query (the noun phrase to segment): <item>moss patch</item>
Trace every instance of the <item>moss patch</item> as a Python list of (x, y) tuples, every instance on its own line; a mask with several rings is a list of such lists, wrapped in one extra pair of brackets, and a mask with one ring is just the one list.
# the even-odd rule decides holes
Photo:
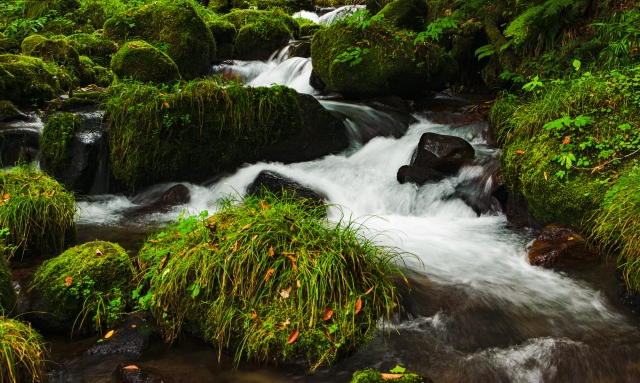
[(314, 23), (313, 21), (303, 18), (298, 18), (294, 20), (296, 20), (300, 26), (300, 37), (309, 37), (314, 35), (318, 31), (322, 29), (327, 28), (323, 25)]
[(296, 20), (287, 14), (277, 9), (268, 11), (248, 9), (246, 10), (240, 10), (236, 9), (228, 14), (222, 16), (221, 19), (231, 23), (239, 30), (247, 24), (264, 24), (265, 28), (271, 25), (279, 25), (279, 23), (283, 23), (287, 28), (293, 37), (297, 37), (299, 34), (299, 25)]
[(111, 68), (115, 75), (121, 78), (130, 78), (145, 82), (168, 83), (178, 80), (181, 76), (175, 63), (170, 57), (153, 46), (143, 41), (131, 41), (124, 44), (120, 49), (113, 57), (111, 63)]
[(34, 382), (42, 382), (45, 378), (46, 368), (45, 364), (48, 358), (48, 352), (43, 339), (30, 325), (23, 323), (19, 321), (2, 317), (0, 321), (0, 374), (3, 378), (3, 382), (11, 383)]
[(113, 79), (113, 73), (108, 69), (95, 64), (88, 56), (80, 56), (80, 66), (79, 77), (81, 86), (85, 86), (91, 84), (95, 84), (104, 87), (108, 87), (111, 83)]
[(22, 115), (21, 113), (10, 101), (2, 100), (0, 103), (0, 121), (8, 121)]
[(415, 374), (399, 374), (403, 376), (391, 380), (388, 376), (385, 380), (380, 372), (374, 369), (367, 369), (354, 372), (352, 379), (349, 383), (383, 383), (387, 382), (406, 383), (425, 383), (425, 381), (419, 376)]
[(64, 65), (69, 66), (77, 70), (80, 64), (78, 52), (68, 43), (64, 40), (51, 40), (38, 35), (34, 35), (25, 39), (22, 44), (23, 54), (36, 57), (40, 57), (47, 61), (50, 61), (60, 65)]
[(14, 167), (9, 171), (0, 171), (0, 228), (10, 228), (8, 242), (19, 247), (17, 255), (28, 254), (58, 254), (71, 244), (75, 238), (75, 224), (73, 219), (75, 214), (75, 207), (73, 195), (67, 192), (60, 184), (43, 173), (27, 166)]
[(394, 29), (384, 22), (373, 21), (367, 28), (357, 28), (357, 23), (339, 22), (317, 32), (314, 37), (311, 49), (314, 70), (322, 79), (327, 86), (327, 90), (338, 92), (348, 97), (369, 97), (383, 95), (408, 93), (423, 90), (442, 90), (447, 82), (457, 74), (457, 66), (454, 60), (439, 47), (425, 42), (415, 47), (413, 37), (405, 31)]
[(81, 127), (82, 122), (81, 118), (72, 113), (62, 113), (54, 116), (45, 123), (41, 140), (41, 160), (43, 168), (50, 174), (57, 175), (70, 166), (73, 155), (73, 144), (75, 133), (77, 128)]
[(103, 65), (109, 63), (112, 55), (117, 52), (118, 48), (114, 41), (102, 38), (99, 34), (95, 33), (91, 34), (82, 33), (69, 36), (67, 40), (71, 46), (75, 48), (77, 52), (81, 55), (90, 57), (93, 61)]
[(163, 50), (177, 65), (181, 75), (186, 79), (192, 79), (207, 74), (211, 63), (216, 54), (216, 43), (211, 32), (201, 17), (188, 0), (161, 0), (146, 5), (134, 11), (128, 17), (118, 17), (107, 20), (104, 25), (104, 38), (121, 41), (128, 36), (132, 37), (137, 36)]
[(20, 42), (15, 39), (11, 38), (0, 38), (0, 54), (5, 53), (14, 53), (14, 54), (19, 52), (21, 48)]
[(222, 59), (231, 59), (234, 51), (233, 43), (237, 34), (237, 29), (234, 25), (227, 21), (219, 19), (215, 19), (206, 23), (213, 35), (217, 45), (217, 58)]
[(248, 60), (265, 60), (269, 58), (271, 54), (286, 45), (293, 37), (284, 23), (270, 20), (248, 24), (244, 26), (239, 30), (234, 46), (234, 50), (241, 59)]
[(217, 213), (210, 218), (205, 211), (201, 216), (188, 218), (149, 238), (138, 256), (148, 293), (141, 299), (157, 318), (165, 318), (159, 322), (167, 339), (174, 340), (186, 323), (218, 347), (235, 349), (237, 361), (244, 355), (262, 361), (305, 357), (315, 366), (331, 362), (361, 346), (377, 328), (378, 318), (390, 314), (398, 300), (390, 277), (401, 273), (392, 263), (399, 255), (392, 249), (378, 247), (364, 237), (355, 224), (328, 222), (325, 218), (326, 208), (304, 199), (297, 199), (287, 196), (276, 197), (267, 193), (264, 198), (250, 197), (241, 201), (228, 200), (221, 204)]
[(425, 25), (425, 21), (429, 13), (429, 6), (426, 0), (394, 0), (377, 13), (379, 14), (383, 14), (385, 21), (390, 23), (399, 28), (404, 28), (416, 31), (419, 31), (423, 29)]
[(127, 252), (118, 245), (103, 241), (94, 241), (68, 249), (60, 255), (43, 263), (34, 275), (33, 285), (41, 291), (50, 309), (57, 320), (71, 330), (80, 327), (82, 320), (86, 319), (84, 324), (92, 323), (98, 329), (113, 325), (119, 318), (119, 312), (110, 312), (107, 307), (110, 301), (120, 298), (120, 303), (131, 292), (131, 282), (133, 275), (133, 266)]

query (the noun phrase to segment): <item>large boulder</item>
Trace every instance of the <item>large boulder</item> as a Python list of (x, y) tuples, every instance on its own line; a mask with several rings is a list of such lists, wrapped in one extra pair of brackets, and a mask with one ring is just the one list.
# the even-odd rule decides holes
[(388, 4), (381, 10), (377, 14), (384, 14), (384, 20), (399, 28), (408, 29), (416, 31), (420, 31), (424, 28), (425, 22), (429, 12), (429, 6), (426, 0), (395, 0)]
[(143, 82), (170, 83), (180, 79), (180, 74), (177, 65), (168, 55), (149, 44), (143, 41), (131, 41), (124, 44), (112, 58), (111, 63), (111, 69), (118, 78), (132, 78)]
[(413, 166), (432, 169), (448, 174), (455, 174), (465, 162), (474, 158), (475, 152), (472, 146), (465, 140), (461, 138), (453, 136), (442, 135), (435, 133), (424, 133), (421, 137), (415, 156), (412, 162)]
[(598, 258), (599, 254), (591, 249), (582, 235), (572, 226), (568, 224), (550, 224), (543, 228), (541, 232), (534, 242), (529, 252), (528, 257), (530, 264), (535, 266), (550, 267), (562, 267), (581, 262), (594, 260)]
[(449, 81), (453, 79), (457, 73), (457, 64), (441, 47), (428, 43), (414, 44), (414, 37), (405, 31), (395, 29), (385, 22), (373, 21), (367, 28), (359, 28), (355, 23), (337, 22), (325, 29), (319, 30), (314, 36), (311, 49), (314, 71), (326, 85), (325, 91), (341, 93), (347, 97), (373, 97), (382, 95), (405, 94), (426, 90), (441, 91)]
[(57, 64), (70, 66), (76, 69), (79, 69), (80, 63), (78, 52), (65, 40), (52, 40), (39, 35), (33, 35), (24, 39), (22, 43), (22, 54), (30, 56), (39, 57), (47, 61), (53, 62)]
[(212, 34), (200, 15), (187, 0), (159, 0), (139, 8), (126, 17), (115, 17), (105, 21), (103, 34), (104, 38), (122, 42), (129, 37), (137, 36), (153, 45), (166, 47), (166, 53), (176, 64), (183, 78), (188, 80), (205, 75), (209, 72), (211, 62), (216, 57), (216, 43)]

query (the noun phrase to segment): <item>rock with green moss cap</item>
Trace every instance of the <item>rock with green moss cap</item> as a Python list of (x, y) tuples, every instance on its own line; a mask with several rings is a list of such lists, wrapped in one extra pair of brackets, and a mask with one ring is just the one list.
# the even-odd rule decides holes
[(322, 29), (327, 28), (323, 25), (312, 22), (314, 21), (303, 18), (298, 18), (294, 20), (296, 20), (300, 26), (300, 37), (310, 37), (314, 35), (318, 31)]
[(2, 237), (0, 237), (0, 312), (2, 317), (9, 315), (15, 308), (17, 300), (17, 295), (12, 283), (12, 276), (11, 271), (7, 265), (7, 262), (5, 256), (10, 255), (7, 251), (3, 251), (4, 246), (5, 248), (9, 244), (4, 243)]
[(66, 65), (78, 69), (80, 65), (78, 52), (68, 43), (64, 40), (51, 40), (38, 35), (34, 35), (23, 39), (22, 48), (23, 54), (29, 56), (40, 57), (47, 61), (53, 62), (57, 64)]
[(217, 47), (217, 59), (231, 59), (234, 51), (234, 41), (237, 34), (237, 28), (229, 22), (221, 19), (216, 19), (207, 23), (207, 25), (211, 31), (216, 41)]
[(229, 12), (229, 11), (233, 6), (230, 0), (210, 0), (208, 6), (207, 4), (207, 9), (208, 9), (218, 14), (223, 14)]
[(234, 48), (238, 57), (243, 60), (267, 60), (274, 52), (287, 45), (293, 37), (285, 24), (277, 21), (258, 21), (258, 22), (247, 24), (239, 30), (235, 41)]
[(384, 383), (388, 382), (403, 383), (433, 383), (430, 379), (425, 380), (416, 374), (385, 374), (384, 378), (379, 371), (371, 368), (354, 372), (350, 383)]
[(104, 65), (109, 63), (112, 55), (116, 53), (118, 49), (117, 45), (114, 41), (102, 38), (101, 34), (95, 33), (91, 34), (82, 33), (69, 36), (67, 40), (71, 46), (73, 46), (80, 55), (91, 57), (92, 60)]
[(76, 85), (76, 79), (69, 74), (65, 69), (36, 57), (13, 55), (0, 55), (0, 99), (8, 100), (13, 102), (18, 106), (30, 106), (35, 103), (40, 104), (45, 101), (52, 99), (61, 92), (61, 89), (68, 89)]
[(170, 57), (153, 46), (143, 41), (138, 40), (125, 43), (112, 58), (111, 65), (111, 69), (118, 78), (130, 78), (144, 82), (169, 83), (178, 80), (180, 76), (177, 65)]
[(20, 42), (12, 38), (0, 38), (0, 54), (7, 53), (17, 53), (20, 51), (21, 47)]
[(221, 17), (221, 19), (230, 22), (239, 30), (245, 25), (255, 23), (266, 23), (267, 27), (271, 23), (281, 23), (285, 24), (290, 34), (294, 37), (299, 37), (300, 26), (294, 18), (278, 9), (263, 11), (265, 10), (245, 9), (244, 10), (236, 9), (231, 12)]
[(113, 79), (112, 72), (108, 69), (99, 65), (96, 65), (88, 56), (80, 56), (80, 69), (79, 73), (80, 85), (83, 86), (94, 84), (102, 87), (106, 87), (110, 85)]
[(399, 28), (409, 29), (415, 31), (420, 31), (424, 28), (426, 19), (429, 13), (429, 6), (426, 0), (395, 0), (388, 4), (381, 10), (377, 14), (384, 14), (384, 20)]
[(279, 9), (288, 14), (292, 14), (301, 10), (314, 11), (314, 2), (311, 0), (256, 0), (252, 1), (240, 0), (233, 0), (231, 3), (234, 8), (240, 9), (255, 8), (260, 10)]
[(353, 98), (386, 95), (399, 95), (428, 90), (435, 91), (442, 91), (448, 82), (454, 79), (457, 74), (457, 63), (438, 46), (428, 43), (414, 44), (414, 38), (405, 31), (393, 29), (387, 23), (374, 21), (365, 29), (343, 22), (339, 22), (317, 32), (314, 37), (311, 49), (314, 71), (326, 85), (326, 90), (340, 93)]
[[(133, 265), (128, 254), (123, 248), (116, 244), (104, 241), (93, 241), (69, 249), (60, 255), (44, 262), (36, 271), (31, 284), (43, 294), (44, 299), (55, 319), (69, 331), (73, 331), (81, 327), (82, 319), (86, 315), (85, 325), (93, 325), (95, 329), (105, 328), (114, 324), (114, 320), (118, 320), (119, 313), (104, 311), (109, 303), (120, 304), (113, 301), (119, 299), (123, 300), (132, 291)], [(117, 318), (109, 318), (110, 314), (114, 314)]]
[(115, 18), (107, 20), (104, 25), (103, 36), (108, 39), (122, 41), (125, 36), (137, 36), (151, 44), (166, 48), (166, 53), (176, 64), (182, 77), (186, 79), (191, 79), (205, 75), (209, 72), (211, 63), (216, 55), (216, 42), (211, 32), (199, 14), (187, 0), (159, 0), (139, 8), (126, 17)]
[(12, 102), (5, 100), (0, 100), (0, 122), (4, 122), (19, 119), (24, 119), (28, 118), (24, 114), (19, 111)]
[(0, 227), (10, 229), (7, 241), (13, 245), (18, 246), (15, 256), (38, 255), (56, 255), (75, 242), (75, 203), (74, 196), (56, 181), (42, 172), (28, 166), (17, 166), (8, 171), (0, 171), (0, 192), (3, 197), (0, 201)]
[(370, 15), (374, 15), (378, 13), (380, 10), (393, 1), (394, 0), (364, 0), (364, 4), (366, 5), (366, 9), (369, 11)]

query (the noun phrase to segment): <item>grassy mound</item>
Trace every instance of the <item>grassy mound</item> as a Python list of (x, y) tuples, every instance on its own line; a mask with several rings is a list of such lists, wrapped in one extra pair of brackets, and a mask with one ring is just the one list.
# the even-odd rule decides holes
[(111, 98), (106, 106), (110, 130), (111, 164), (114, 177), (132, 188), (147, 186), (154, 182), (163, 180), (211, 175), (232, 163), (255, 153), (261, 148), (293, 136), (302, 129), (302, 118), (295, 91), (285, 87), (276, 86), (269, 88), (248, 88), (238, 84), (226, 84), (217, 78), (180, 84), (172, 88), (131, 83), (124, 83), (111, 87)]
[(0, 171), (0, 228), (9, 228), (10, 232), (8, 242), (19, 247), (18, 254), (58, 254), (75, 239), (75, 224), (73, 220), (75, 213), (74, 197), (63, 188), (60, 184), (43, 173), (27, 166), (14, 167), (9, 171)]
[(325, 219), (325, 207), (305, 200), (267, 194), (263, 199), (248, 196), (244, 201), (226, 200), (215, 215), (208, 217), (207, 211), (197, 217), (190, 217), (147, 239), (139, 255), (144, 283), (148, 290), (141, 300), (160, 322), (166, 339), (174, 340), (186, 324), (220, 348), (235, 349), (236, 361), (244, 355), (264, 361), (305, 357), (316, 366), (334, 361), (337, 357), (357, 348), (377, 329), (377, 321), (382, 316), (389, 315), (398, 302), (391, 278), (402, 274), (393, 264), (399, 255), (392, 249), (378, 247), (365, 238), (357, 226), (350, 222), (331, 223)]
[(42, 336), (28, 325), (15, 320), (4, 318), (0, 318), (0, 381), (8, 383), (39, 382), (43, 381), (45, 377), (45, 364), (48, 354)]
[(143, 41), (131, 41), (124, 44), (113, 57), (111, 63), (111, 68), (115, 75), (121, 78), (130, 78), (145, 82), (167, 83), (174, 82), (180, 78), (180, 74), (175, 63), (168, 55), (149, 44)]
[(425, 381), (416, 374), (386, 374), (383, 378), (383, 375), (378, 371), (374, 369), (367, 369), (354, 372), (352, 379), (350, 383), (383, 383), (387, 382), (406, 383), (424, 383)]
[(34, 274), (33, 285), (41, 291), (54, 317), (69, 329), (79, 328), (90, 322), (96, 330), (113, 326), (120, 318), (125, 306), (125, 297), (129, 296), (133, 274), (133, 266), (127, 252), (117, 244), (101, 241), (94, 241), (68, 249), (60, 255), (43, 263)]
[(82, 123), (82, 119), (73, 113), (61, 113), (52, 117), (45, 123), (41, 140), (41, 159), (42, 165), (50, 174), (55, 175), (61, 172), (69, 166), (73, 155), (73, 140), (75, 135), (76, 129), (80, 127)]

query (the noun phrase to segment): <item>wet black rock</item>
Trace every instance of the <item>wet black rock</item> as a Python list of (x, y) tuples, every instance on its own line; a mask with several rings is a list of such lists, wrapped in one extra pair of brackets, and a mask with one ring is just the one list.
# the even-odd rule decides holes
[(177, 184), (166, 191), (161, 197), (158, 202), (163, 204), (170, 205), (180, 205), (185, 204), (189, 202), (191, 198), (189, 190), (187, 187), (181, 184)]
[(30, 278), (24, 278), (19, 282), (18, 299), (15, 312), (19, 315), (21, 320), (28, 322), (39, 332), (45, 335), (52, 334), (64, 334), (68, 332), (64, 325), (51, 314), (50, 309), (44, 298), (43, 294), (39, 289), (30, 287)]
[(247, 195), (259, 195), (265, 189), (275, 194), (281, 195), (283, 192), (292, 193), (297, 197), (306, 198), (322, 203), (326, 200), (326, 197), (312, 189), (302, 185), (275, 172), (269, 171), (261, 171), (254, 181), (247, 187)]
[(489, 213), (496, 214), (504, 211), (505, 206), (499, 199), (503, 199), (506, 205), (506, 190), (502, 180), (499, 165), (499, 158), (495, 157), (485, 157), (473, 160), (472, 166), (481, 166), (483, 170), (480, 174), (473, 177), (465, 179), (456, 186), (455, 191), (455, 196), (459, 198), (474, 210), (478, 216)]
[(465, 140), (461, 138), (453, 136), (442, 135), (434, 133), (424, 133), (421, 137), (415, 156), (412, 162), (412, 166), (434, 169), (447, 174), (455, 174), (464, 163), (474, 158), (475, 152), (472, 146)]
[(537, 266), (548, 267), (559, 267), (568, 266), (575, 263), (594, 260), (598, 258), (599, 254), (591, 249), (584, 238), (575, 228), (568, 224), (552, 224), (544, 227), (529, 251), (528, 257), (530, 264)]
[(307, 58), (311, 56), (311, 42), (309, 41), (301, 41), (295, 45), (293, 52), (291, 56), (294, 57), (298, 57)]
[(409, 100), (404, 100), (397, 96), (382, 96), (373, 98), (362, 101), (366, 105), (376, 109), (407, 113), (413, 113), (413, 106), (414, 102)]
[(326, 87), (326, 85), (320, 76), (316, 73), (312, 71), (311, 76), (310, 74), (309, 85), (311, 86), (316, 90), (320, 91), (321, 93)]
[(145, 368), (134, 365), (129, 365), (119, 364), (116, 368), (112, 375), (114, 382), (119, 383), (173, 383), (173, 380), (164, 379), (149, 370)]
[(125, 321), (113, 329), (113, 334), (108, 339), (102, 338), (97, 342), (86, 350), (84, 354), (91, 355), (130, 354), (134, 354), (138, 355), (150, 348), (153, 340), (159, 337), (158, 329), (153, 323), (153, 318), (149, 312), (140, 312), (128, 316)]
[(539, 230), (545, 226), (545, 223), (533, 217), (528, 207), (526, 199), (521, 195), (514, 193), (509, 193), (506, 203), (506, 216), (509, 226), (517, 229), (528, 228)]
[(12, 166), (20, 162), (31, 162), (39, 160), (40, 146), (39, 142), (40, 136), (37, 130), (18, 126), (14, 127), (6, 126), (0, 126), (0, 165), (5, 166)]
[(620, 292), (618, 298), (621, 304), (627, 308), (633, 313), (640, 316), (640, 294), (636, 291), (630, 294), (627, 289), (623, 288)]
[(397, 179), (400, 184), (409, 183), (413, 183), (419, 186), (421, 186), (427, 183), (436, 183), (447, 177), (446, 175), (436, 170), (428, 168), (424, 168), (415, 166), (411, 166), (405, 165), (400, 168), (397, 173)]

